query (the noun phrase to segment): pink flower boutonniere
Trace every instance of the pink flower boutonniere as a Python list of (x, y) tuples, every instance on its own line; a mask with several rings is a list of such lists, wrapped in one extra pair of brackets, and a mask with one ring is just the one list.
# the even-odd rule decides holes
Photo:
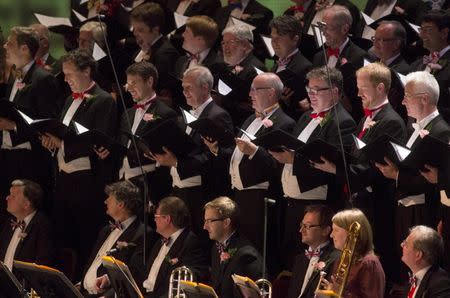
[(17, 88), (18, 90), (22, 90), (26, 87), (28, 86), (23, 82), (18, 82), (17, 84)]
[(149, 122), (154, 121), (160, 118), (156, 115), (151, 113), (145, 113), (143, 117), (143, 120), (147, 122)]
[(222, 263), (226, 262), (234, 256), (237, 251), (237, 248), (232, 248), (234, 249), (224, 250), (220, 255), (220, 263)]
[(314, 270), (317, 271), (322, 271), (326, 266), (326, 262), (322, 261), (320, 261), (313, 265)]
[(273, 126), (273, 124), (272, 120), (268, 119), (270, 118), (266, 118), (262, 120), (262, 123), (265, 128), (269, 128)]
[(428, 130), (424, 129), (423, 129), (419, 131), (419, 135), (422, 139), (430, 133)]
[(364, 124), (363, 130), (367, 130), (373, 127), (377, 122), (372, 120)]
[(243, 66), (237, 65), (233, 68), (232, 73), (236, 75), (243, 71), (244, 68), (242, 67)]
[(116, 244), (116, 248), (120, 250), (129, 246), (129, 243), (125, 241), (117, 241)]
[(168, 263), (172, 266), (173, 266), (179, 262), (179, 259), (177, 258), (170, 258), (170, 256), (166, 255), (165, 260)]
[(344, 57), (342, 57), (341, 60), (341, 66), (346, 64), (347, 62), (348, 64), (348, 60)]

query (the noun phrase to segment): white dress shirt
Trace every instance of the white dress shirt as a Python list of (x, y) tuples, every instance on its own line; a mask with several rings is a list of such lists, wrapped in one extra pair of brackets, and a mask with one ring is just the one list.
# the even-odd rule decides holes
[(26, 237), (26, 233), (24, 233), (24, 232), (34, 216), (35, 216), (36, 212), (35, 210), (34, 212), (30, 214), (24, 218), (25, 226), (26, 227), (22, 230), (21, 228), (17, 227), (14, 232), (7, 249), (4, 260), (4, 264), (12, 271), (13, 263), (17, 247), (20, 241), (22, 241)]
[(106, 255), (107, 251), (113, 248), (114, 245), (119, 238), (128, 227), (133, 223), (137, 216), (132, 216), (126, 220), (121, 223), (123, 228), (121, 229), (116, 228), (113, 230), (111, 232), (104, 242), (90, 266), (84, 277), (83, 282), (83, 287), (91, 294), (97, 294), (96, 286), (97, 270), (101, 266), (102, 262), (102, 257)]
[(153, 292), (155, 285), (156, 280), (161, 266), (172, 246), (177, 239), (183, 231), (185, 229), (180, 229), (174, 233), (170, 236), (170, 242), (166, 245), (167, 244), (162, 244), (159, 252), (153, 263), (149, 272), (148, 278), (143, 282), (143, 286), (146, 290), (148, 292)]
[(414, 276), (416, 279), (415, 285), (416, 285), (414, 293), (412, 297), (413, 298), (415, 298), (421, 283), (425, 275), (431, 267), (432, 266), (428, 266), (418, 271)]
[[(335, 68), (338, 60), (338, 57), (332, 56), (331, 55), (328, 59), (328, 67)], [(339, 55), (341, 58), (343, 50), (349, 41), (349, 38), (347, 38), (342, 44), (339, 48)], [(347, 59), (350, 57), (343, 57)]]
[[(310, 278), (313, 273), (315, 268), (313, 267), (319, 262), (320, 256), (321, 255), (317, 256), (313, 256), (310, 258), (308, 267), (304, 277), (302, 286), (301, 291), (299, 296), (300, 298), (304, 291), (306, 287), (306, 286), (308, 283)], [(318, 246), (314, 251), (320, 253), (321, 249), (330, 243), (329, 242), (329, 241), (326, 242)], [(309, 246), (308, 251), (312, 251), (312, 248), (310, 247)]]
[(194, 59), (191, 59), (190, 61), (187, 69), (189, 69), (194, 66), (202, 64), (202, 63), (206, 57), (209, 53), (211, 49), (209, 47), (198, 54), (199, 58), (198, 60)]

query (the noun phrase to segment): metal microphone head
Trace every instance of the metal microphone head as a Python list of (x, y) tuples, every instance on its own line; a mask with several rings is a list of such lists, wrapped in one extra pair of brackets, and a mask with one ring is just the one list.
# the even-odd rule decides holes
[(320, 29), (324, 28), (328, 27), (327, 26), (326, 22), (321, 21), (317, 21), (317, 25)]

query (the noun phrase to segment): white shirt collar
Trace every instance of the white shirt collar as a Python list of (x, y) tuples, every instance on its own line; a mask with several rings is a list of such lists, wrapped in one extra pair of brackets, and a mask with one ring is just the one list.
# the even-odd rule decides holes
[(348, 36), (341, 46), (339, 48), (339, 56), (341, 56), (341, 55), (343, 51), (343, 50), (349, 41), (349, 40)]
[(446, 52), (450, 50), (450, 45), (448, 45), (440, 51), (439, 52), (439, 57), (442, 57)]
[(30, 62), (23, 67), (21, 71), (22, 71), (22, 78), (24, 78), (32, 66), (35, 62), (36, 61), (32, 60)]
[[(327, 241), (319, 245), (314, 251), (321, 251), (322, 249), (323, 248), (329, 244), (330, 242), (328, 239)], [(308, 251), (313, 251), (312, 247), (310, 245), (308, 248)]]
[(417, 280), (416, 285), (417, 287), (423, 279), (428, 270), (432, 267), (431, 265), (421, 269), (414, 274), (414, 276)]
[(437, 109), (436, 110), (421, 120), (417, 122), (419, 124), (420, 128), (424, 129), (433, 119), (439, 115), (439, 113)]
[(33, 217), (34, 217), (37, 212), (36, 209), (35, 211), (28, 215), (23, 219), (25, 223), (25, 227), (28, 226), (28, 225), (31, 221)]
[(184, 228), (180, 229), (175, 232), (171, 235), (170, 236), (170, 241), (167, 246), (171, 247), (173, 244), (181, 234), (184, 230)]
[(128, 228), (134, 221), (137, 217), (134, 215), (130, 217), (122, 222), (121, 223), (123, 229), (121, 230), (124, 230)]
[(210, 96), (207, 100), (195, 109), (194, 110), (197, 117), (198, 118), (209, 103), (213, 101), (213, 100)]
[(209, 48), (206, 49), (202, 51), (198, 54), (199, 58), (199, 59), (198, 63), (202, 63), (203, 61), (209, 53), (211, 49)]

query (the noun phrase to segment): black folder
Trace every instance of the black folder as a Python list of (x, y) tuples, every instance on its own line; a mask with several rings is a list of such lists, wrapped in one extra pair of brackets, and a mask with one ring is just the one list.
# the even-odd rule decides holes
[(22, 287), (21, 287), (20, 283), (13, 274), (6, 266), (1, 260), (0, 263), (0, 297), (5, 298), (14, 298), (21, 297), (21, 293), (23, 293)]
[(78, 140), (86, 146), (86, 148), (93, 148), (94, 146), (98, 148), (103, 147), (109, 150), (109, 151), (118, 153), (120, 155), (124, 155), (127, 153), (128, 149), (124, 146), (120, 144), (115, 140), (111, 137), (100, 131), (94, 129), (92, 130), (81, 131), (77, 126), (76, 122), (74, 126)]
[(410, 154), (403, 160), (402, 165), (409, 168), (425, 171), (424, 165), (427, 164), (433, 167), (444, 168), (446, 163), (450, 157), (450, 147), (448, 143), (445, 143), (438, 139), (432, 136), (427, 135), (415, 146), (412, 149)]
[(160, 154), (164, 152), (163, 147), (165, 147), (174, 154), (177, 158), (184, 157), (190, 154), (196, 147), (195, 143), (193, 141), (178, 125), (174, 119), (169, 119), (164, 121), (151, 130), (145, 134), (141, 136), (148, 148), (151, 152)]
[(14, 269), (27, 281), (40, 297), (45, 298), (54, 298), (58, 297), (71, 298), (83, 298), (83, 296), (73, 285), (63, 273), (53, 268), (32, 263), (18, 261), (14, 261)]
[(28, 123), (32, 128), (36, 130), (40, 133), (43, 134), (48, 133), (53, 135), (61, 139), (62, 139), (71, 131), (68, 126), (65, 125), (61, 122), (55, 119), (49, 118), (45, 119), (38, 119), (34, 120), (30, 123)]
[(298, 99), (302, 99), (307, 97), (307, 94), (305, 88), (306, 82), (304, 81), (299, 80), (299, 76), (289, 68), (287, 68), (275, 74), (279, 76), (279, 77), (282, 82), (283, 82), (284, 86), (290, 89), (294, 92), (293, 98)]
[(17, 122), (17, 120), (21, 118), (16, 108), (14, 103), (4, 98), (0, 100), (0, 118), (5, 118), (15, 122)]
[[(337, 147), (321, 139), (317, 139), (308, 143), (304, 146), (299, 149), (299, 153), (309, 160), (318, 163), (322, 163), (321, 156), (337, 165), (343, 166), (343, 158), (342, 151)], [(349, 160), (350, 156), (349, 154), (345, 152), (346, 160)]]
[(102, 264), (105, 268), (112, 287), (113, 287), (117, 296), (123, 298), (142, 298), (144, 297), (140, 291), (138, 286), (133, 277), (126, 264), (114, 258), (115, 257), (106, 256), (102, 258)]
[(260, 136), (253, 141), (255, 145), (261, 146), (266, 149), (272, 151), (281, 152), (285, 149), (296, 150), (305, 144), (290, 134), (282, 130), (278, 129), (274, 129), (265, 134)]
[(218, 141), (220, 145), (226, 147), (231, 146), (234, 142), (234, 134), (229, 130), (218, 124), (212, 120), (208, 118), (200, 118), (188, 124), (191, 128), (197, 131), (201, 136), (210, 138)]
[(400, 146), (401, 142), (390, 136), (386, 134), (384, 134), (371, 143), (365, 145), (360, 151), (360, 152), (367, 160), (379, 163), (386, 165), (384, 157), (386, 157), (398, 166), (401, 161), (392, 143), (396, 144)]

